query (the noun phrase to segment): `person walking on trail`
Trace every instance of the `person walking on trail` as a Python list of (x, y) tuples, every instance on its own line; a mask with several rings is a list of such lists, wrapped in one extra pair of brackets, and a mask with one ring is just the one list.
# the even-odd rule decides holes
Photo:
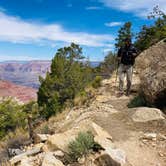
[(120, 48), (118, 51), (118, 60), (119, 66), (118, 70), (119, 78), (119, 95), (118, 95), (119, 97), (123, 95), (124, 93), (124, 88), (123, 90), (124, 83), (124, 79), (126, 73), (127, 79), (127, 86), (126, 95), (129, 96), (131, 88), (132, 80), (133, 68), (134, 62), (135, 64), (135, 59), (137, 56), (137, 52), (136, 48), (132, 45), (131, 40), (130, 38), (126, 38), (124, 42), (125, 42), (125, 46)]

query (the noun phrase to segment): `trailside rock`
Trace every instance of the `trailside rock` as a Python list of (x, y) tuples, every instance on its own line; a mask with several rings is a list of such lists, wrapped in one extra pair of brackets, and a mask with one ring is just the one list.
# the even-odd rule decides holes
[(72, 130), (68, 130), (70, 131), (67, 131), (63, 133), (55, 134), (49, 137), (48, 136), (47, 144), (49, 149), (56, 150), (62, 150), (64, 152), (68, 152), (68, 146), (71, 141), (74, 140), (78, 133), (75, 132), (77, 131)]
[(48, 154), (47, 152), (43, 160), (42, 165), (43, 166), (64, 166), (64, 165), (60, 160), (56, 159), (52, 152), (48, 152)]
[(27, 156), (30, 156), (35, 155), (41, 152), (41, 147), (34, 147), (34, 148), (23, 153), (14, 157), (10, 160), (11, 165), (13, 165), (20, 161)]
[(106, 131), (98, 125), (93, 122), (90, 120), (86, 120), (86, 118), (81, 121), (82, 122), (77, 123), (77, 126), (72, 128), (72, 129), (65, 131), (67, 132), (62, 133), (58, 133), (48, 137), (47, 144), (48, 149), (56, 150), (60, 150), (64, 152), (68, 152), (68, 146), (71, 141), (73, 141), (78, 134), (79, 132), (83, 132), (90, 131), (92, 132), (94, 136), (97, 136), (103, 139), (107, 139), (112, 140), (112, 138), (108, 133), (107, 131)]
[(144, 95), (146, 99), (149, 103), (157, 105), (161, 107), (164, 107), (166, 104), (166, 58), (165, 54), (166, 50), (166, 42), (163, 40), (141, 53), (136, 60), (136, 67), (140, 77), (141, 83), (141, 88), (140, 88), (144, 94)]
[(138, 107), (135, 112), (132, 116), (132, 120), (135, 122), (146, 122), (154, 120), (160, 120), (165, 119), (163, 114), (160, 110), (156, 108), (142, 107)]

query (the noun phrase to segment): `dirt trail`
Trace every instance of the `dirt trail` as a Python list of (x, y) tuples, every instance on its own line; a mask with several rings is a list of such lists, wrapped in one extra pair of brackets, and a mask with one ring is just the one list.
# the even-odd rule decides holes
[(157, 141), (159, 140), (143, 142), (144, 141), (140, 138), (142, 137), (144, 133), (152, 133), (152, 132), (157, 134), (161, 133), (165, 135), (166, 135), (166, 124), (164, 123), (156, 122), (140, 123), (136, 123), (132, 121), (131, 116), (134, 113), (135, 109), (129, 109), (127, 106), (128, 102), (133, 98), (135, 94), (134, 93), (130, 95), (130, 97), (123, 96), (119, 98), (116, 97), (116, 92), (117, 90), (113, 84), (105, 83), (100, 89), (100, 98), (104, 99), (103, 104), (105, 101), (108, 105), (108, 103), (114, 107), (119, 112), (116, 114), (111, 114), (107, 117), (103, 116), (104, 117), (95, 117), (95, 122), (101, 126), (110, 133), (116, 146), (119, 148), (124, 150), (126, 154), (127, 158), (127, 159), (132, 166), (166, 166), (166, 140), (164, 141)]

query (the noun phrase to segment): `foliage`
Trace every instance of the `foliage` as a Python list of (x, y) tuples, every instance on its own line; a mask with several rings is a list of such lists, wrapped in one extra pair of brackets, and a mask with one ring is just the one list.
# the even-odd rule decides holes
[(31, 116), (34, 120), (38, 118), (39, 117), (38, 104), (34, 101), (30, 101), (30, 102), (24, 105), (22, 109), (25, 114), (26, 112), (26, 115), (31, 115)]
[(155, 19), (155, 21), (154, 25), (148, 26), (144, 25), (141, 30), (137, 35), (136, 37), (135, 46), (136, 46), (138, 50), (142, 51), (150, 47), (150, 46), (163, 39), (166, 38), (166, 15), (156, 6), (153, 10), (153, 11), (148, 18), (151, 19), (151, 18)]
[(148, 105), (144, 97), (142, 96), (144, 95), (139, 94), (139, 95), (135, 97), (129, 102), (127, 106), (129, 107), (127, 108), (132, 108), (136, 107), (147, 106)]
[(110, 51), (105, 57), (103, 62), (101, 63), (100, 64), (97, 68), (97, 73), (101, 73), (103, 75), (108, 75), (112, 73), (116, 68), (117, 66), (116, 67), (117, 61), (117, 57), (115, 53), (114, 55), (114, 53)]
[(97, 88), (101, 86), (102, 77), (100, 76), (96, 76), (92, 83), (92, 87), (97, 89)]
[(120, 29), (118, 32), (118, 37), (114, 40), (116, 40), (115, 46), (117, 50), (118, 49), (121, 47), (124, 47), (125, 43), (124, 41), (126, 38), (130, 38), (134, 35), (133, 34), (131, 31), (132, 23), (130, 22), (126, 22)]
[(99, 150), (102, 147), (100, 146), (94, 141), (94, 137), (92, 133), (88, 131), (89, 132), (80, 132), (74, 141), (70, 142), (68, 147), (69, 149), (69, 155), (73, 161), (77, 161), (77, 159), (83, 156), (85, 156), (92, 151), (93, 151), (94, 148), (98, 147)]
[(9, 131), (13, 131), (14, 130), (18, 127), (24, 127), (26, 124), (25, 120), (26, 116), (26, 114), (22, 111), (21, 106), (16, 103), (16, 102), (11, 99), (7, 99), (0, 103), (0, 138), (4, 137)]
[(89, 67), (89, 63), (85, 63), (81, 61), (85, 58), (82, 55), (82, 49), (77, 45), (73, 43), (68, 47), (60, 48), (57, 52), (55, 56), (52, 61), (50, 73), (46, 73), (46, 78), (44, 79), (40, 77), (41, 86), (39, 87), (38, 96), (38, 102), (40, 109), (40, 115), (46, 118), (49, 118), (50, 116), (59, 112), (63, 109), (65, 102), (70, 100), (72, 101), (76, 95), (78, 93), (83, 90), (88, 83), (89, 83), (92, 78), (91, 73), (91, 68)]

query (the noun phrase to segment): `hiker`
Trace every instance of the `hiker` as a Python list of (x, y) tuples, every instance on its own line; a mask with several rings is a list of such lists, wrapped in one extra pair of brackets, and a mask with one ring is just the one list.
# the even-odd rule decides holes
[(125, 42), (125, 46), (120, 48), (118, 51), (118, 62), (119, 66), (118, 70), (119, 78), (119, 97), (123, 95), (124, 93), (123, 87), (124, 83), (124, 78), (126, 73), (127, 79), (127, 86), (126, 95), (129, 96), (131, 88), (132, 81), (133, 67), (135, 60), (135, 59), (137, 56), (137, 51), (134, 46), (133, 46), (131, 42), (131, 38), (127, 38), (123, 41)]

